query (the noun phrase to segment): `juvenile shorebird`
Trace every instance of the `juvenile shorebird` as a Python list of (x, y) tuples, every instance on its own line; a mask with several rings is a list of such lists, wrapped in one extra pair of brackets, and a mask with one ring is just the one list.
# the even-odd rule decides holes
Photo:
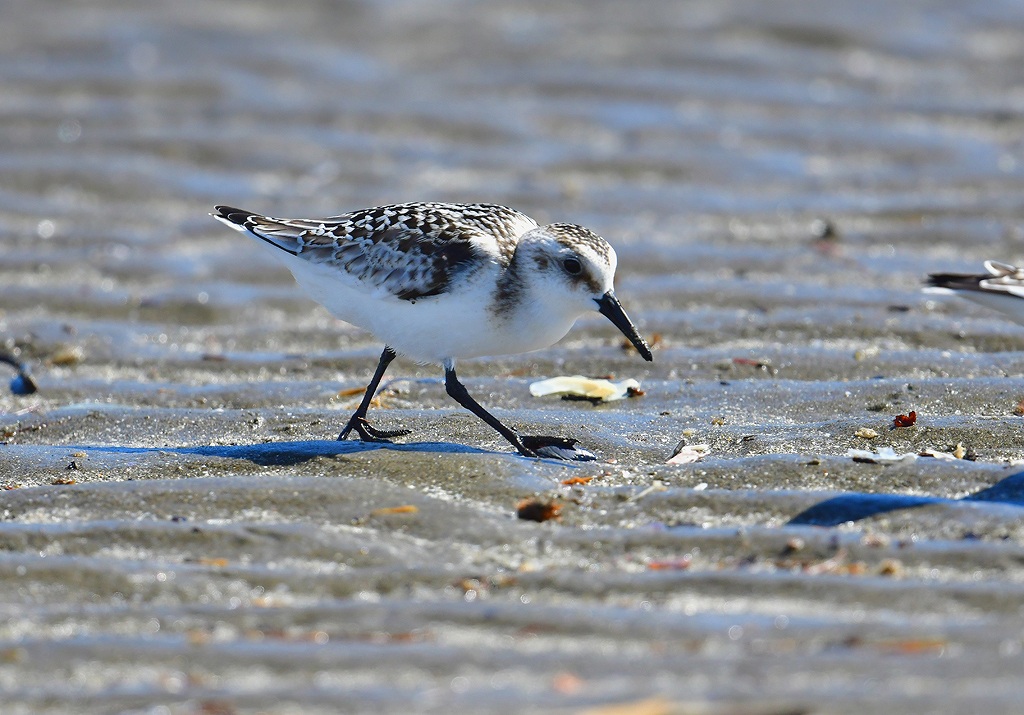
[(990, 260), (983, 263), (988, 274), (963, 274), (945, 273), (929, 274), (925, 291), (930, 293), (955, 294), (1001, 312), (1008, 316), (1017, 323), (1024, 325), (1024, 268)]
[(370, 208), (324, 219), (284, 219), (268, 217), (227, 206), (218, 206), (212, 216), (234, 229), (245, 232), (279, 249), (278, 254), (306, 293), (336, 317), (367, 330), (386, 343), (376, 369), (359, 406), (337, 439), (343, 440), (354, 430), (364, 441), (383, 441), (410, 433), (406, 430), (381, 430), (368, 424), (367, 409), (389, 364), (399, 353), (421, 363), (440, 363), (444, 366), (446, 391), (454, 400), (493, 427), (525, 457), (550, 456), (570, 459), (593, 458), (586, 450), (574, 450), (575, 439), (521, 435), (501, 422), (472, 398), (455, 373), (456, 359), (522, 353), (548, 347), (563, 337), (582, 314), (596, 310), (608, 318), (649, 362), (653, 354), (621, 306), (612, 288), (617, 257), (608, 242), (585, 227), (563, 222), (543, 226), (518, 211), (500, 205), (427, 203), (417, 202)]

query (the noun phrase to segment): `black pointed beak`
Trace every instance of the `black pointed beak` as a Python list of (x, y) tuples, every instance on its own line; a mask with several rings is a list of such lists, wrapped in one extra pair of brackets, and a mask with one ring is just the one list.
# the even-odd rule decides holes
[(630, 319), (625, 313), (614, 292), (610, 290), (599, 299), (594, 299), (598, 306), (598, 311), (612, 322), (630, 341), (636, 348), (643, 358), (648, 361), (653, 361), (653, 356), (649, 346), (640, 335)]

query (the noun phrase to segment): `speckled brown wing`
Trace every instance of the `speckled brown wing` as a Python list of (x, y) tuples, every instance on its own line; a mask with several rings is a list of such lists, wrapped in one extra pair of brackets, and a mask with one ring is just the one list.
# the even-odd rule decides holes
[(246, 230), (267, 242), (295, 256), (342, 271), (370, 286), (382, 289), (404, 301), (442, 294), (450, 291), (456, 278), (467, 272), (476, 270), (492, 261), (507, 265), (520, 233), (537, 224), (523, 214), (505, 207), (482, 204), (452, 204), (412, 203), (377, 207), (319, 220), (272, 218), (225, 206), (217, 207), (216, 217)]

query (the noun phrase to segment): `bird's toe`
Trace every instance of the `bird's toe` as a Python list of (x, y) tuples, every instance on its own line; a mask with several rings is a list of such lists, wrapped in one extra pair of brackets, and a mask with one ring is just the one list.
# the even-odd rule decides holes
[(362, 441), (371, 442), (380, 442), (387, 443), (393, 438), (407, 435), (412, 432), (407, 429), (397, 429), (387, 430), (375, 428), (363, 417), (353, 417), (337, 439), (344, 440), (352, 430), (356, 431)]

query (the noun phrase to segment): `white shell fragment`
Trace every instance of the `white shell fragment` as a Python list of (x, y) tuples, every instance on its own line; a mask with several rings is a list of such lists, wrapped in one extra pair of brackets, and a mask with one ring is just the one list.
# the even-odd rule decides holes
[(711, 452), (709, 444), (700, 444), (698, 445), (689, 445), (681, 447), (666, 463), (669, 464), (684, 464), (696, 462)]
[(850, 449), (847, 451), (846, 456), (858, 460), (873, 463), (891, 463), (905, 461), (915, 461), (919, 456), (915, 453), (896, 453), (892, 447), (882, 447), (876, 453), (868, 450)]
[(952, 461), (964, 459), (967, 455), (967, 451), (964, 447), (962, 443), (958, 443), (951, 453), (932, 449), (923, 450), (919, 456), (933, 457), (941, 460)]
[(953, 461), (964, 459), (967, 455), (967, 450), (963, 447), (962, 443), (958, 443), (952, 452), (945, 452), (933, 449), (925, 449), (916, 453), (897, 453), (890, 447), (884, 447), (875, 452), (850, 448), (845, 455), (852, 458), (856, 461), (875, 463), (881, 464), (915, 460), (919, 457), (927, 457), (947, 461)]
[(559, 376), (535, 382), (530, 385), (530, 393), (536, 397), (556, 394), (577, 396), (585, 399), (598, 400), (607, 402), (619, 400), (628, 397), (631, 389), (636, 390), (641, 386), (637, 380), (631, 378), (616, 382), (604, 379), (594, 378), (588, 378), (578, 375), (572, 376)]
[(932, 449), (926, 449), (921, 452), (920, 456), (933, 458), (944, 461), (955, 461), (961, 458), (952, 453), (944, 452)]

